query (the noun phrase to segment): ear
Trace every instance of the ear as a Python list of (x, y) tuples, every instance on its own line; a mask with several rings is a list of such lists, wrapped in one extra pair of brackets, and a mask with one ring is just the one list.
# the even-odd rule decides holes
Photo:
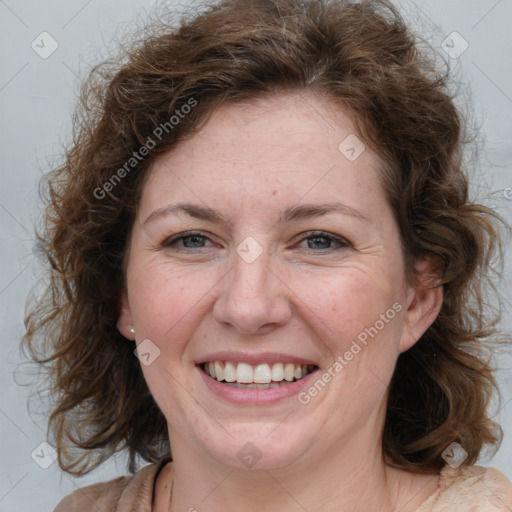
[(133, 320), (132, 315), (128, 301), (128, 299), (124, 291), (121, 298), (120, 305), (119, 314), (117, 324), (117, 328), (122, 335), (126, 338), (130, 340), (134, 340), (135, 338), (134, 332), (132, 332), (133, 328)]
[(437, 317), (441, 309), (444, 297), (443, 288), (439, 283), (439, 267), (433, 258), (428, 258), (423, 260), (418, 261), (415, 266), (417, 278), (415, 286), (410, 288), (407, 300), (407, 307), (404, 318), (405, 325), (400, 342), (400, 352), (404, 352), (412, 347), (421, 337), (433, 323)]

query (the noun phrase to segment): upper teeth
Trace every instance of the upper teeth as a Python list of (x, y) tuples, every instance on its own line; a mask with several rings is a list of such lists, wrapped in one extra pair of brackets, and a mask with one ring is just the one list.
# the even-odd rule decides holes
[(232, 362), (215, 361), (205, 363), (204, 368), (209, 375), (219, 381), (234, 382), (250, 384), (251, 383), (258, 383), (262, 384), (274, 382), (298, 380), (307, 375), (314, 367), (310, 365), (287, 363), (261, 364), (253, 366), (249, 364)]

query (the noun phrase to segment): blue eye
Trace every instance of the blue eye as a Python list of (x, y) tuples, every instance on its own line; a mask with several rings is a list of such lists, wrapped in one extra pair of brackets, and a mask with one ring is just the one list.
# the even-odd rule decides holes
[[(311, 232), (303, 233), (303, 236), (297, 245), (302, 248), (318, 252), (328, 252), (345, 249), (351, 247), (351, 244), (342, 238), (332, 234), (320, 231), (313, 231)], [(213, 243), (208, 237), (198, 232), (185, 232), (169, 238), (163, 241), (161, 245), (164, 248), (173, 248), (177, 250), (184, 249), (199, 249), (212, 247)]]
[(342, 249), (350, 247), (350, 244), (345, 240), (329, 233), (321, 232), (313, 232), (305, 234), (308, 236), (306, 236), (302, 239), (300, 243), (306, 242), (308, 244), (306, 248), (314, 250), (318, 252), (322, 252), (339, 249)]
[(209, 239), (205, 236), (198, 233), (188, 232), (190, 233), (184, 233), (170, 238), (164, 241), (162, 244), (163, 247), (173, 247), (191, 249), (197, 249), (205, 247)]
[(191, 236), (182, 237), (181, 240), (183, 244), (183, 246), (189, 248), (193, 248), (204, 247), (206, 242), (206, 238), (202, 236), (196, 235), (189, 235)]

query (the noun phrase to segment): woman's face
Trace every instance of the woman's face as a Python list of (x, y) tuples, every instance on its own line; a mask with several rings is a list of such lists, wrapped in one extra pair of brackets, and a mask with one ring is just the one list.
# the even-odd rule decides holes
[(437, 315), (434, 300), (440, 292), (414, 289), (406, 283), (398, 228), (379, 180), (380, 159), (356, 138), (349, 117), (315, 95), (288, 94), (220, 107), (200, 131), (154, 163), (148, 175), (132, 234), (127, 267), (127, 289), (118, 326), (128, 339), (133, 324), (144, 374), (153, 396), (166, 417), (174, 456), (195, 454), (203, 460), (238, 468), (274, 469), (323, 459), (334, 450), (373, 451), (379, 442), (384, 418), (387, 390), (398, 355), (416, 341)]

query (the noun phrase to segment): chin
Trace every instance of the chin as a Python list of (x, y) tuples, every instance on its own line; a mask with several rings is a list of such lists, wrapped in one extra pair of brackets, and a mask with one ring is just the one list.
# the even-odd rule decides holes
[(210, 437), (208, 444), (205, 448), (212, 458), (235, 471), (266, 471), (283, 469), (298, 462), (313, 442), (313, 439), (305, 439), (303, 433), (299, 432), (296, 426), (286, 425), (274, 422), (243, 423), (227, 426), (226, 430), (232, 435), (222, 435), (214, 443)]

